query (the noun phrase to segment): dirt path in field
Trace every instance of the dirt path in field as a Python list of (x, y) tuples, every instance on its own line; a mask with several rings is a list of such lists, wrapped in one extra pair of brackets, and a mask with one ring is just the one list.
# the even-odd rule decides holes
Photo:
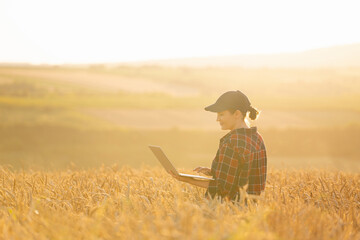
[[(84, 109), (86, 113), (109, 122), (118, 126), (145, 129), (164, 129), (173, 128), (190, 129), (219, 130), (220, 126), (216, 119), (216, 114), (202, 110), (144, 110), (106, 109)], [(360, 112), (333, 112), (299, 111), (289, 112), (265, 110), (261, 112), (258, 120), (254, 121), (250, 121), (253, 125), (262, 128), (316, 128), (323, 127), (344, 126), (360, 122)]]
[(96, 109), (86, 109), (85, 112), (93, 116), (106, 120), (115, 125), (133, 128), (160, 129), (171, 128), (176, 127), (184, 129), (198, 128), (211, 129), (211, 128), (216, 129), (217, 124), (216, 121), (216, 114), (212, 114), (208, 112), (195, 110), (139, 110), (135, 109), (127, 110), (114, 109), (110, 110)]
[(40, 80), (55, 81), (62, 83), (71, 84), (100, 91), (111, 92), (124, 91), (136, 93), (157, 92), (166, 93), (175, 96), (192, 96), (200, 94), (197, 89), (178, 84), (171, 83), (161, 83), (149, 80), (150, 79), (130, 78), (102, 73), (91, 72), (84, 70), (78, 70), (46, 69), (13, 69), (9, 68), (7, 69), (0, 69), (0, 74), (9, 75), (17, 77), (22, 77), (38, 79)]

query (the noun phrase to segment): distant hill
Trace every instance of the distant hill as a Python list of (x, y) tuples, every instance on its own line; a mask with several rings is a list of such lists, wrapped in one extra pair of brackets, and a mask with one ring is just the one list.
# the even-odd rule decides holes
[(300, 52), (276, 54), (256, 54), (252, 55), (250, 54), (227, 56), (201, 57), (191, 58), (175, 59), (157, 60), (128, 63), (131, 65), (154, 65), (177, 66), (189, 66), (194, 67), (217, 66), (231, 66), (254, 67), (332, 67), (356, 67), (360, 66), (360, 43), (352, 44), (311, 50)]

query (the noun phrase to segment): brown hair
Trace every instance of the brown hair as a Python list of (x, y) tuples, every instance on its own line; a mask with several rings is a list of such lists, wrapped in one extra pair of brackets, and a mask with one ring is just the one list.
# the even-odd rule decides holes
[(244, 119), (246, 116), (247, 112), (249, 112), (249, 118), (252, 120), (256, 120), (259, 114), (259, 111), (255, 108), (251, 106), (244, 112), (244, 110), (238, 109), (229, 109), (230, 114), (231, 112), (233, 115), (235, 111), (238, 110), (242, 113)]

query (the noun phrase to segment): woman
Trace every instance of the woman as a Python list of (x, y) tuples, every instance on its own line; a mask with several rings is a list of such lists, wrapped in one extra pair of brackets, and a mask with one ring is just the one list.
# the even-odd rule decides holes
[(265, 188), (267, 169), (267, 159), (265, 145), (263, 140), (256, 127), (249, 127), (246, 118), (248, 111), (250, 119), (255, 120), (259, 113), (256, 109), (252, 107), (250, 102), (246, 95), (238, 91), (229, 91), (221, 95), (215, 103), (205, 108), (205, 110), (217, 113), (217, 121), (219, 121), (222, 130), (229, 130), (231, 131), (220, 139), (219, 148), (210, 168), (204, 167), (198, 167), (193, 170), (211, 176), (214, 180), (207, 181), (199, 180), (183, 177), (170, 173), (173, 177), (180, 181), (186, 182), (207, 189), (205, 196), (213, 198), (217, 196), (223, 199), (234, 200), (240, 197), (240, 188), (247, 186), (247, 194), (260, 195)]

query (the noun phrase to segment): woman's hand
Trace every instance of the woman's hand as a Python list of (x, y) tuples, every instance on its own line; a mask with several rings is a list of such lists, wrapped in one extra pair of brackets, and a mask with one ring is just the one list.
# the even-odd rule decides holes
[(192, 170), (195, 171), (199, 173), (202, 173), (209, 176), (213, 175), (211, 173), (211, 169), (206, 167), (198, 167)]

